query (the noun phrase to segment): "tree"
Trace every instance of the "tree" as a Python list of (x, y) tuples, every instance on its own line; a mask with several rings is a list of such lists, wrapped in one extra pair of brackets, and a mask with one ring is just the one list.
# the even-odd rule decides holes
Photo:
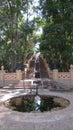
[[(29, 14), (28, 13), (28, 9), (29, 9), (28, 5), (30, 5), (32, 1), (33, 0), (28, 0), (24, 1), (20, 0), (5, 0), (0, 2), (1, 6), (0, 10), (1, 18), (0, 16), (1, 21), (0, 22), (1, 22), (0, 27), (0, 38), (1, 36), (0, 45), (0, 51), (1, 49), (0, 58), (0, 63), (5, 65), (5, 68), (10, 70), (11, 71), (15, 71), (17, 62), (22, 62), (23, 65), (24, 61), (27, 58), (23, 58), (27, 54), (30, 49), (31, 52), (32, 48), (33, 40), (30, 39), (33, 39), (33, 35), (34, 21), (29, 22), (28, 19)], [(24, 14), (27, 14), (27, 19), (24, 18)]]
[[(40, 0), (40, 6), (41, 6), (43, 21), (44, 19), (45, 23), (43, 26), (43, 36), (42, 34), (40, 49), (44, 56), (45, 55), (47, 59), (48, 61), (49, 59), (49, 64), (51, 64), (52, 62), (52, 64), (56, 62), (56, 67), (60, 68), (58, 69), (62, 71), (67, 71), (69, 68), (69, 66), (72, 62), (73, 64), (73, 22), (72, 24), (73, 18), (73, 1), (71, 0), (66, 0), (68, 1), (62, 0), (43, 0), (45, 1)], [(51, 67), (54, 68), (54, 67), (55, 66)]]

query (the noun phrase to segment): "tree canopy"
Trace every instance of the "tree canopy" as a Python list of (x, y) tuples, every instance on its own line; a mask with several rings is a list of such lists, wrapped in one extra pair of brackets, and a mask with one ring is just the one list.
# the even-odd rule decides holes
[[(40, 4), (39, 6), (39, 4), (35, 6), (34, 0), (0, 0), (0, 66), (3, 64), (8, 71), (15, 71), (17, 68), (17, 64), (20, 64), (21, 62), (21, 66), (23, 66), (25, 61), (31, 56), (34, 52), (35, 43), (40, 42), (40, 51), (45, 58), (46, 58), (49, 65), (51, 69), (57, 68), (61, 71), (65, 71), (69, 70), (70, 63), (71, 64), (73, 64), (73, 17), (73, 1), (71, 0), (38, 0)], [(37, 31), (39, 27), (41, 27), (43, 31), (42, 36), (40, 33), (37, 35), (36, 36), (36, 31)], [(32, 19), (29, 17), (33, 16), (33, 18)]]
[[(21, 0), (5, 0), (0, 2), (0, 24), (1, 22), (0, 27), (0, 64), (4, 64), (5, 67), (11, 71), (13, 71), (15, 70), (17, 65), (15, 65), (19, 62), (21, 62), (21, 63), (23, 67), (24, 62), (29, 55), (33, 54), (33, 49), (32, 49), (34, 45), (33, 43), (34, 41), (33, 30), (34, 32), (34, 20), (29, 21), (28, 17), (30, 16), (29, 9), (30, 4), (31, 6), (32, 0), (25, 0), (27, 1)], [(26, 18), (25, 16), (26, 13)]]
[(67, 71), (69, 69), (69, 65), (73, 63), (73, 21), (72, 23), (73, 19), (73, 1), (71, 0), (65, 0), (67, 1), (63, 0), (40, 0), (40, 4), (42, 12), (42, 20), (44, 21), (43, 28), (43, 34), (41, 38), (41, 42), (40, 49), (42, 53), (47, 59), (47, 60), (51, 66), (50, 66), (52, 70), (55, 67), (59, 68), (61, 72), (62, 71)]

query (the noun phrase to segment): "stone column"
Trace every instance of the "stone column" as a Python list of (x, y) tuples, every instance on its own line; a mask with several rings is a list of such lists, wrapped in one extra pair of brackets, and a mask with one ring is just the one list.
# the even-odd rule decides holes
[(17, 78), (17, 80), (21, 80), (22, 78), (22, 74), (21, 70), (16, 70)]
[(70, 77), (73, 81), (73, 65), (70, 65)]
[(58, 80), (58, 71), (59, 70), (55, 69), (53, 71), (53, 80)]

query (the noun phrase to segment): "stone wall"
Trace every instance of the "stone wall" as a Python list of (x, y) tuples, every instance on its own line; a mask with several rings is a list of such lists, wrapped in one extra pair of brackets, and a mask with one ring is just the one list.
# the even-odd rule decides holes
[(69, 72), (58, 72), (58, 70), (56, 69), (53, 70), (53, 79), (57, 80), (60, 79), (73, 79), (73, 65), (71, 65), (70, 68)]
[(48, 70), (50, 71), (48, 72), (49, 74), (49, 78), (50, 78), (54, 80), (68, 85), (73, 86), (73, 65), (70, 65), (70, 68), (69, 72), (58, 72), (58, 69), (54, 69), (53, 71)]
[(4, 66), (1, 66), (0, 75), (0, 81), (7, 80), (21, 80), (22, 78), (22, 74), (21, 70), (16, 70), (16, 72), (14, 73), (6, 73), (4, 69)]

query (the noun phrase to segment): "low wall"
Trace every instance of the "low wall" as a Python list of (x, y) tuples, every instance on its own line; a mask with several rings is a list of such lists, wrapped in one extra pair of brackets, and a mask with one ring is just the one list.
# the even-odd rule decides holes
[(6, 73), (3, 66), (1, 66), (0, 75), (0, 87), (6, 85), (11, 84), (9, 83), (13, 84), (11, 83), (16, 83), (20, 80), (22, 79), (22, 71), (20, 70), (16, 70), (16, 72), (14, 73)]
[(58, 72), (58, 79), (71, 79), (71, 75), (70, 72)]
[(73, 86), (73, 65), (70, 65), (70, 69), (69, 72), (59, 72), (57, 71), (59, 70), (55, 69), (52, 71), (49, 70), (49, 78), (53, 79), (54, 80), (65, 84), (69, 86), (69, 85), (72, 86)]
[(17, 80), (18, 79), (17, 74), (18, 73), (4, 73), (4, 79), (7, 80)]
[(60, 83), (63, 83), (64, 84), (66, 88), (73, 88), (73, 80), (71, 79), (58, 79), (59, 84)]

